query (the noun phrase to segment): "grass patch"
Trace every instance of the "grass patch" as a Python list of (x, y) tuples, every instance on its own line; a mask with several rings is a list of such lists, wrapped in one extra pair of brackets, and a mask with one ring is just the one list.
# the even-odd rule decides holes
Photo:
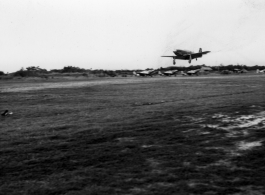
[[(263, 193), (262, 183), (264, 176), (264, 168), (262, 161), (264, 154), (263, 147), (258, 147), (248, 151), (237, 151), (236, 143), (243, 140), (256, 140), (265, 138), (260, 124), (252, 128), (251, 134), (245, 136), (241, 134), (237, 137), (228, 137), (226, 131), (206, 125), (217, 125), (221, 121), (211, 117), (219, 113), (231, 116), (239, 116), (259, 112), (265, 108), (264, 95), (264, 88), (261, 77), (227, 77), (213, 78), (142, 78), (114, 79), (110, 82), (98, 85), (86, 85), (82, 82), (74, 87), (70, 86), (61, 88), (47, 88), (15, 92), (2, 92), (0, 98), (0, 107), (14, 112), (13, 116), (1, 117), (0, 146), (0, 194), (208, 194), (223, 194), (244, 193), (245, 185), (251, 186)], [(6, 88), (23, 88), (24, 84), (13, 83), (0, 86), (2, 90)], [(250, 84), (256, 88), (245, 87)], [(240, 127), (234, 131), (241, 131)]]

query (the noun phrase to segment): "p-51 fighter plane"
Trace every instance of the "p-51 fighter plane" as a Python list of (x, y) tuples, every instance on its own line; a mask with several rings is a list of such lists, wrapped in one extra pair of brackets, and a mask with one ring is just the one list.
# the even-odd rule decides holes
[(182, 50), (178, 49), (175, 51), (172, 52), (176, 55), (174, 56), (160, 56), (163, 57), (171, 57), (173, 58), (173, 62), (174, 66), (176, 64), (175, 60), (177, 59), (182, 60), (189, 60), (189, 63), (191, 63), (192, 59), (196, 59), (197, 61), (197, 58), (201, 58), (204, 55), (210, 52), (211, 51), (204, 51), (203, 53), (201, 48), (200, 48), (198, 53), (195, 53), (191, 51), (187, 50)]
[(200, 69), (195, 69), (197, 70), (191, 70), (186, 73), (188, 75), (192, 76), (193, 75), (197, 75), (197, 77), (200, 71)]
[(148, 76), (152, 77), (153, 75), (157, 73), (157, 70), (144, 70), (146, 71), (136, 72), (134, 70), (133, 74), (136, 76)]
[(176, 76), (178, 72), (178, 70), (171, 70), (163, 72), (159, 71), (159, 75), (164, 76), (174, 76), (172, 75)]
[(198, 77), (200, 70), (201, 69), (195, 69), (197, 70), (192, 70), (185, 72), (181, 71), (181, 75), (184, 76), (188, 76), (197, 75)]

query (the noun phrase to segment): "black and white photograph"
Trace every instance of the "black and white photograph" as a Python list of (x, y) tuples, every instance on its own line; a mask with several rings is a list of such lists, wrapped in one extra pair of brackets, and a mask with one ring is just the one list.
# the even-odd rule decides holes
[(259, 195), (265, 195), (265, 0), (47, 0), (0, 0), (0, 195)]

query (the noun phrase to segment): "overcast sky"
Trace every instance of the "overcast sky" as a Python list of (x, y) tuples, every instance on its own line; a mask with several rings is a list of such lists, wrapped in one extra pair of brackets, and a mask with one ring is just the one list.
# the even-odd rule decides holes
[[(140, 69), (172, 66), (172, 59), (159, 57), (163, 55), (173, 55), (173, 49), (185, 49), (197, 52), (200, 48), (211, 52), (202, 58), (192, 61), (191, 65), (205, 64), (210, 65), (230, 64), (265, 65), (265, 0), (147, 0), (22, 0), (0, 0), (0, 70), (7, 72), (16, 71), (22, 67), (37, 66), (47, 69), (59, 69), (69, 65), (89, 69)], [(176, 60), (176, 66), (189, 66), (188, 61)]]

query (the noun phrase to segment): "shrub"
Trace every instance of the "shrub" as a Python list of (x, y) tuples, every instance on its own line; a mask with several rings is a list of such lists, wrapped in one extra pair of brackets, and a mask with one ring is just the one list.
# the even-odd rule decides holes
[(86, 72), (86, 70), (78, 67), (71, 66), (67, 66), (63, 68), (61, 72), (64, 73), (79, 73)]
[(25, 77), (28, 76), (28, 71), (27, 71), (22, 68), (20, 70), (15, 72), (14, 75), (15, 76)]
[(32, 67), (27, 67), (26, 69), (22, 68), (18, 71), (17, 70), (14, 74), (14, 76), (26, 77), (30, 77), (30, 76), (34, 77), (36, 76), (40, 76), (47, 73), (47, 70), (46, 69), (42, 69), (38, 67), (30, 66)]

